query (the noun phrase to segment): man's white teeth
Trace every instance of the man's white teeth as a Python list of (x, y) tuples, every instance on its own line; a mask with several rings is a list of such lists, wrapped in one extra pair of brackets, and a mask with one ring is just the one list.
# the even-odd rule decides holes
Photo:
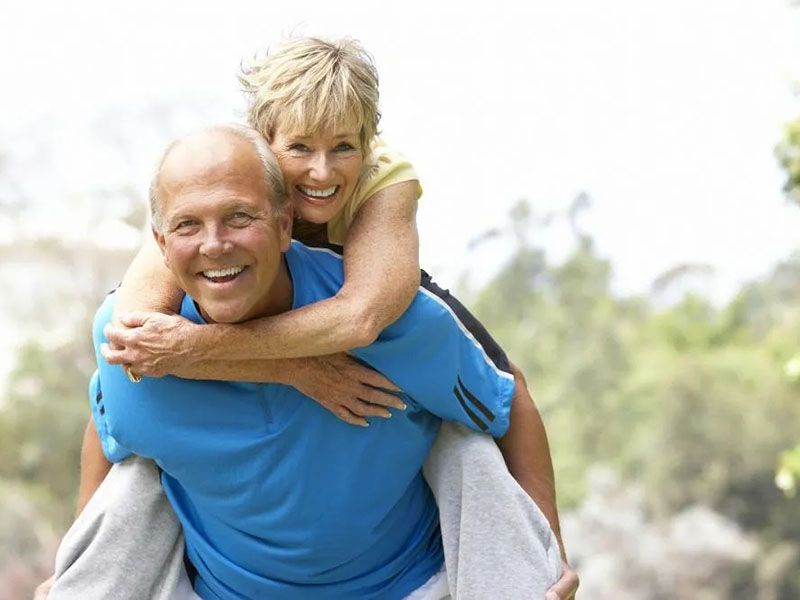
[(331, 196), (337, 191), (337, 186), (333, 186), (323, 190), (318, 190), (310, 188), (303, 186), (298, 186), (301, 192), (309, 196), (313, 197), (322, 198), (326, 198)]
[(202, 272), (205, 277), (210, 278), (216, 278), (227, 277), (237, 275), (245, 268), (242, 266), (236, 266), (223, 269), (215, 270), (206, 270)]

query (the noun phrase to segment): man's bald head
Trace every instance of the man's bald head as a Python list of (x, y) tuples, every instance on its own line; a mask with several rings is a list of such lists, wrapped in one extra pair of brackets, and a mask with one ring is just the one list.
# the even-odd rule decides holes
[(202, 184), (204, 180), (211, 180), (223, 172), (242, 178), (260, 177), (264, 193), (268, 194), (271, 206), (276, 215), (282, 215), (286, 211), (288, 199), (285, 189), (284, 180), (278, 164), (265, 139), (253, 129), (238, 125), (217, 125), (190, 134), (171, 143), (164, 152), (150, 186), (149, 194), (152, 228), (159, 233), (162, 229), (164, 202), (174, 191), (187, 184)]

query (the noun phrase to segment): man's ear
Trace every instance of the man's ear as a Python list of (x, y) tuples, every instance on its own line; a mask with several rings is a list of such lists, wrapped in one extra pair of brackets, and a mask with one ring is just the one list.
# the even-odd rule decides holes
[(151, 231), (155, 240), (158, 245), (165, 263), (168, 267), (169, 266), (165, 249), (165, 236), (153, 227), (151, 227)]
[(285, 252), (290, 248), (293, 223), (293, 209), (291, 203), (288, 202), (282, 214), (278, 217), (278, 221), (280, 241), (280, 248), (281, 252)]

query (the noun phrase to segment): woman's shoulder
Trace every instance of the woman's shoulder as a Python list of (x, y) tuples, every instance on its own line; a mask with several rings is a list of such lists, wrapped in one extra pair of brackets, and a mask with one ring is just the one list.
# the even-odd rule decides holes
[(363, 190), (381, 183), (387, 178), (398, 179), (394, 183), (406, 180), (417, 179), (413, 166), (403, 154), (387, 144), (382, 138), (378, 137), (372, 143), (370, 151), (365, 160), (365, 169), (359, 187)]

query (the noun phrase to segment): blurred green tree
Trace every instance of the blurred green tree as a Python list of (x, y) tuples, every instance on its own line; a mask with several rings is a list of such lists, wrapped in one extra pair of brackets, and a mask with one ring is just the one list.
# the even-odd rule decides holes
[[(777, 460), (783, 450), (794, 445), (800, 414), (796, 383), (785, 376), (784, 367), (800, 335), (800, 255), (790, 257), (762, 281), (747, 285), (727, 304), (719, 308), (697, 294), (687, 293), (673, 305), (663, 309), (646, 297), (618, 298), (610, 291), (611, 265), (596, 254), (591, 238), (574, 226), (574, 252), (561, 264), (550, 263), (543, 249), (530, 244), (535, 228), (544, 226), (531, 206), (513, 212), (525, 219), (509, 229), (518, 246), (506, 265), (475, 298), (474, 311), (525, 373), (548, 429), (556, 469), (559, 500), (564, 507), (575, 506), (584, 495), (585, 473), (593, 463), (612, 464), (625, 479), (643, 485), (649, 510), (655, 518), (665, 518), (693, 504), (704, 504), (731, 518), (759, 538), (766, 549), (785, 543), (795, 547), (800, 536), (800, 521), (791, 516), (800, 509), (798, 499), (786, 498), (773, 484)], [(707, 267), (682, 265), (658, 280), (659, 287), (680, 287), (682, 277), (710, 272)], [(800, 591), (795, 582), (788, 597)], [(788, 579), (799, 577), (795, 568)]]
[(776, 155), (786, 175), (786, 180), (783, 187), (784, 191), (790, 199), (796, 203), (800, 203), (800, 117), (785, 126), (783, 138), (776, 148)]

